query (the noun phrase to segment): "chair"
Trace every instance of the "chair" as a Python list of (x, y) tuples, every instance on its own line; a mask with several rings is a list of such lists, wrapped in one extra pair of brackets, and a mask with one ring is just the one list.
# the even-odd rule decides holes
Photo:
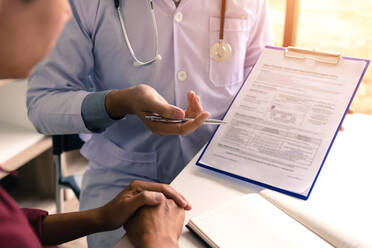
[(61, 191), (63, 187), (72, 189), (78, 200), (80, 196), (80, 191), (82, 179), (82, 175), (67, 176), (63, 176), (62, 169), (61, 161), (61, 157), (62, 153), (82, 148), (83, 142), (76, 133), (72, 135), (52, 135), (53, 149), (53, 155), (55, 164), (56, 188), (55, 186), (56, 192), (56, 212), (61, 214), (63, 198), (62, 200), (63, 193), (62, 195)]

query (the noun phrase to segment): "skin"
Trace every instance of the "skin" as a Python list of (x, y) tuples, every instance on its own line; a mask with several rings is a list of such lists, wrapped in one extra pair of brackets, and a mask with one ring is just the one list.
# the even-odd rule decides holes
[[(137, 247), (152, 248), (161, 247), (165, 248), (172, 247), (178, 247), (177, 240), (181, 233), (185, 215), (181, 208), (172, 200), (163, 200), (159, 205), (155, 206), (141, 208), (125, 225), (125, 229), (127, 230), (127, 234), (132, 243)], [(176, 232), (177, 236), (167, 234), (172, 232)], [(167, 222), (167, 225), (162, 225), (159, 221)], [(143, 230), (139, 235), (137, 230)], [(172, 215), (172, 219), (168, 217)], [(160, 228), (152, 228), (156, 226)], [(156, 218), (160, 216), (162, 218)]]
[[(137, 244), (145, 244), (149, 240), (157, 240), (161, 237), (159, 242), (171, 240), (175, 241), (175, 245), (170, 247), (176, 247), (177, 242), (184, 219), (184, 210), (191, 210), (191, 205), (186, 201), (184, 197), (168, 185), (138, 181), (134, 181), (111, 201), (102, 207), (90, 210), (78, 212), (52, 215), (45, 217), (42, 228), (43, 230), (42, 244), (47, 245), (60, 244), (87, 235), (98, 232), (114, 230), (127, 223), (133, 228), (128, 232), (133, 238), (133, 244), (137, 247), (154, 247), (149, 245), (141, 246)], [(143, 206), (157, 206), (153, 210), (149, 212), (143, 208), (146, 214), (139, 214), (141, 211), (134, 215), (135, 212)], [(177, 219), (177, 223), (169, 222), (169, 219)], [(167, 201), (172, 202), (171, 206), (163, 203)], [(156, 229), (156, 231), (149, 232), (148, 229)], [(150, 224), (156, 222), (156, 228)], [(129, 223), (128, 221), (132, 215), (133, 217)]]
[[(116, 91), (111, 91), (106, 97), (106, 109), (111, 118), (116, 119), (121, 119), (127, 114), (136, 114), (146, 125), (152, 132), (163, 136), (166, 135), (186, 135), (194, 131), (203, 124), (203, 122), (211, 115), (207, 112), (203, 112), (199, 97), (192, 91), (189, 91), (187, 95), (188, 102), (188, 106), (185, 111), (175, 106), (168, 104), (164, 98), (157, 92), (149, 86), (141, 84), (130, 88)], [(181, 119), (185, 117), (195, 118), (194, 120), (179, 124), (169, 124), (152, 121), (145, 119), (146, 112), (153, 112), (168, 118)]]
[[(356, 112), (352, 109), (348, 109), (348, 112), (346, 113), (350, 114), (354, 114)], [(345, 131), (344, 130), (344, 126), (341, 126), (339, 130), (341, 132)]]
[(35, 64), (42, 60), (48, 53), (54, 45), (59, 34), (65, 23), (71, 17), (71, 11), (67, 0), (35, 0), (31, 1), (21, 0), (0, 0), (0, 69), (0, 78), (24, 78), (28, 76)]
[[(85, 211), (70, 213), (50, 215), (45, 217), (42, 224), (43, 237), (41, 241), (45, 245), (52, 245), (59, 244), (97, 232), (114, 230), (127, 223), (131, 239), (136, 247), (152, 247), (157, 243), (159, 248), (167, 243), (167, 247), (177, 247), (177, 242), (184, 219), (184, 210), (190, 210), (191, 206), (184, 197), (168, 185), (138, 181), (134, 181), (112, 200), (102, 207)], [(30, 74), (34, 66), (44, 58), (55, 44), (57, 38), (65, 23), (72, 16), (67, 0), (0, 0), (0, 79), (11, 78), (24, 78)], [(148, 126), (151, 131), (160, 135), (185, 135), (197, 129), (210, 114), (202, 111), (200, 99), (191, 90), (187, 96), (189, 104), (185, 111), (168, 103), (157, 91), (146, 85), (138, 85), (131, 88), (113, 91), (107, 95), (105, 103), (107, 111), (112, 118), (121, 118), (127, 114), (135, 114)], [(180, 124), (167, 124), (148, 121), (144, 118), (147, 111), (157, 113), (169, 118), (193, 117), (195, 120)], [(156, 230), (151, 230), (154, 224), (156, 224)], [(172, 222), (168, 220), (177, 220)]]

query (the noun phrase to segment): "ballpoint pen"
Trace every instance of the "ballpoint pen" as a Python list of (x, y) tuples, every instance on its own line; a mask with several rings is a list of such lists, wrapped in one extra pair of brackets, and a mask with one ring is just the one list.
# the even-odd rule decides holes
[[(177, 119), (167, 118), (157, 115), (153, 115), (153, 114), (151, 115), (146, 115), (145, 118), (152, 121), (155, 121), (167, 123), (183, 123), (190, 120), (194, 120), (194, 118), (189, 118)], [(228, 122), (224, 121), (215, 119), (208, 119), (204, 121), (203, 124), (216, 125), (225, 124)]]

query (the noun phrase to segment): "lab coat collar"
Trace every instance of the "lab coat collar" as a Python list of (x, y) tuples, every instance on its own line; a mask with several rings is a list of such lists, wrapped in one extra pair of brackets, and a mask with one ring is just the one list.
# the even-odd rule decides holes
[(180, 0), (180, 2), (177, 8), (174, 2), (174, 0), (163, 0), (166, 4), (167, 5), (172, 9), (170, 10), (177, 11), (182, 11), (189, 2), (191, 2), (191, 0)]

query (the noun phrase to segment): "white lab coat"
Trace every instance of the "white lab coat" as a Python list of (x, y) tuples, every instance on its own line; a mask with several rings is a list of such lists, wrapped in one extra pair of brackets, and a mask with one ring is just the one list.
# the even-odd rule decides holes
[[(159, 30), (159, 51), (163, 60), (147, 66), (133, 67), (133, 60), (124, 40), (113, 0), (71, 0), (74, 17), (66, 26), (53, 51), (37, 68), (29, 80), (28, 103), (29, 117), (40, 132), (51, 134), (90, 132), (85, 126), (81, 114), (81, 104), (86, 95), (93, 91), (127, 88), (140, 83), (145, 83), (153, 87), (170, 103), (183, 108), (187, 106), (186, 92), (193, 89), (200, 97), (204, 110), (211, 113), (211, 118), (221, 118), (250, 71), (264, 46), (272, 44), (273, 36), (269, 21), (266, 0), (227, 0), (227, 7), (224, 39), (232, 45), (233, 55), (227, 62), (218, 63), (209, 57), (209, 48), (218, 40), (220, 21), (220, 1), (212, 0), (182, 0), (177, 8), (172, 0), (157, 0), (153, 2)], [(209, 139), (215, 127), (204, 125), (190, 135), (162, 137), (151, 133), (136, 116), (127, 116), (100, 133), (95, 133), (82, 149), (82, 154), (90, 160), (89, 168), (84, 176), (81, 200), (81, 209), (88, 209), (100, 206), (110, 200), (134, 179), (170, 183), (176, 176)], [(147, 0), (122, 0), (122, 12), (132, 46), (137, 56), (143, 61), (154, 57), (153, 26)], [(109, 247), (116, 243), (122, 234), (122, 229), (114, 232), (93, 235), (88, 238), (89, 247)]]

